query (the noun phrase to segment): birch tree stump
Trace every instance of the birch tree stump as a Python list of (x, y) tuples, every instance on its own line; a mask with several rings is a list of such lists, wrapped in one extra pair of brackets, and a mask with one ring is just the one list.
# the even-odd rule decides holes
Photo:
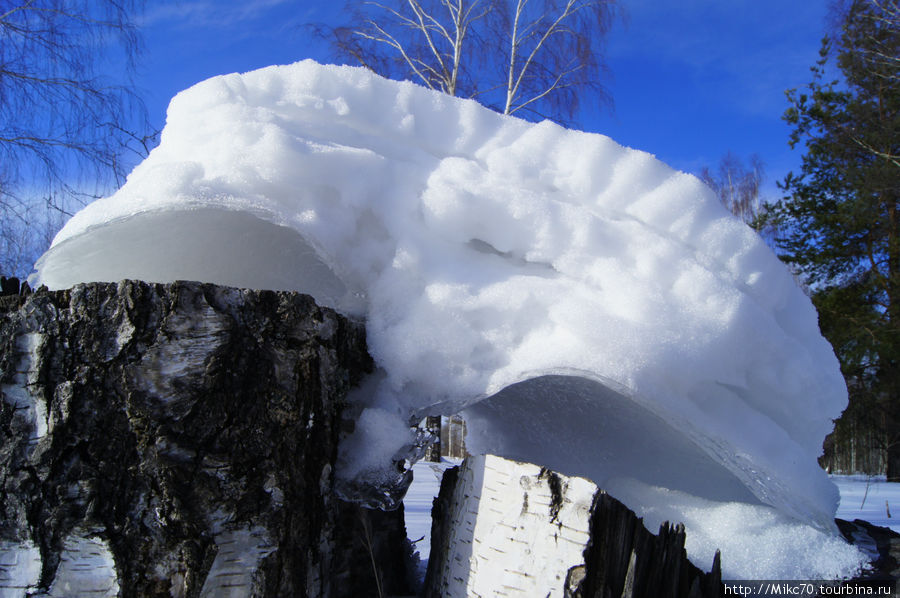
[(651, 534), (633, 512), (586, 479), (561, 475), (541, 467), (489, 455), (469, 458), (459, 467), (447, 471), (434, 504), (431, 554), (425, 584), (427, 596), (434, 598), (542, 597), (639, 598), (719, 597), (723, 592), (718, 554), (710, 573), (702, 572), (686, 559), (683, 526), (662, 525), (659, 535)]

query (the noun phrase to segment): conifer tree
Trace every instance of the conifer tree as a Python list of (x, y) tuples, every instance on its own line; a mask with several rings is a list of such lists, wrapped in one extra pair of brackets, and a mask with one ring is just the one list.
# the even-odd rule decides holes
[[(843, 422), (846, 428), (876, 421), (887, 450), (887, 474), (891, 480), (900, 480), (900, 59), (900, 24), (896, 0), (851, 0), (844, 9), (840, 34), (833, 40), (825, 38), (812, 82), (805, 89), (788, 91), (790, 106), (784, 118), (793, 128), (790, 144), (805, 149), (799, 174), (790, 173), (781, 185), (787, 196), (770, 209), (779, 231), (776, 242), (782, 258), (802, 276), (819, 311), (821, 330), (834, 346), (850, 390), (851, 404)], [(834, 57), (841, 77), (833, 81), (828, 75), (830, 58)]]

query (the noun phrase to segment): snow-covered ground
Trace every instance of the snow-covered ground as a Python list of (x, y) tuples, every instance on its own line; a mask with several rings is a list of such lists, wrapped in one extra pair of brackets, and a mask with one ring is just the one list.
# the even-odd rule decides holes
[(842, 519), (850, 521), (860, 519), (882, 527), (886, 527), (900, 533), (900, 483), (890, 483), (886, 481), (884, 476), (868, 476), (859, 474), (857, 475), (832, 475), (832, 480), (839, 488), (841, 498), (836, 517)]

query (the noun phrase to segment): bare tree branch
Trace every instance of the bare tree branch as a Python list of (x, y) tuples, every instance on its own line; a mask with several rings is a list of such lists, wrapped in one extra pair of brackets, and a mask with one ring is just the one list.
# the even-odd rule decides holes
[(733, 153), (729, 152), (721, 158), (715, 172), (706, 167), (701, 170), (699, 178), (712, 189), (722, 204), (732, 213), (750, 226), (756, 228), (761, 214), (762, 205), (760, 195), (761, 187), (764, 175), (764, 166), (760, 158), (756, 155), (752, 155), (749, 160), (749, 165), (745, 166), (744, 162)]
[[(349, 40), (343, 37), (341, 28), (334, 30), (339, 52), (351, 56), (372, 70), (390, 76), (390, 63), (379, 56), (387, 47), (395, 52), (408, 75), (428, 87), (453, 95), (458, 95), (463, 56), (471, 24), (487, 15), (490, 9), (478, 10), (481, 4), (488, 6), (487, 0), (430, 0), (427, 6), (420, 0), (397, 0), (391, 5), (381, 2), (367, 2), (362, 5), (368, 10), (365, 14), (357, 13), (355, 20), (361, 24), (351, 29), (357, 40)], [(361, 40), (375, 42), (367, 48), (357, 42)]]
[[(0, 230), (0, 244), (0, 268), (8, 273), (23, 263), (12, 263), (5, 250), (25, 247), (20, 215), (27, 214), (35, 222), (58, 225), (52, 218), (35, 216), (43, 209), (64, 209), (70, 199), (78, 203), (88, 187), (96, 191), (118, 184), (131, 164), (122, 157), (142, 147), (137, 143), (143, 134), (124, 134), (129, 128), (140, 129), (146, 125), (146, 113), (128, 78), (140, 50), (139, 37), (131, 16), (142, 8), (143, 0), (10, 0), (0, 3)], [(121, 50), (116, 59), (125, 65), (119, 82), (99, 75), (103, 61)], [(36, 199), (45, 202), (41, 210), (28, 204)]]
[(459, 95), (476, 98), (499, 112), (535, 118), (549, 117), (561, 123), (576, 111), (580, 94), (589, 91), (602, 101), (605, 97), (599, 84), (599, 74), (602, 70), (602, 42), (613, 15), (614, 0), (381, 0), (358, 4), (351, 20), (356, 26), (330, 29), (332, 39), (339, 54), (385, 76), (412, 79), (430, 88), (455, 96)]

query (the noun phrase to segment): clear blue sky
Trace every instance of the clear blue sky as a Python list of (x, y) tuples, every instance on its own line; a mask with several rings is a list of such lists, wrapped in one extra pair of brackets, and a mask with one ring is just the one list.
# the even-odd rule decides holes
[[(610, 71), (605, 84), (614, 100), (612, 109), (588, 110), (579, 117), (581, 129), (606, 134), (622, 144), (653, 153), (676, 168), (695, 173), (704, 165), (712, 166), (729, 150), (744, 158), (757, 152), (767, 165), (767, 194), (775, 195), (774, 182), (799, 165), (799, 153), (787, 147), (789, 128), (780, 120), (786, 106), (784, 90), (807, 84), (826, 28), (827, 0), (621, 0), (624, 17), (617, 20), (608, 40), (607, 61)], [(311, 35), (304, 25), (311, 22), (340, 23), (342, 3), (301, 0), (181, 0), (149, 5), (142, 22), (147, 51), (138, 74), (138, 84), (144, 91), (152, 122), (161, 127), (168, 101), (175, 93), (207, 77), (311, 58), (324, 62), (332, 62), (328, 47)]]

